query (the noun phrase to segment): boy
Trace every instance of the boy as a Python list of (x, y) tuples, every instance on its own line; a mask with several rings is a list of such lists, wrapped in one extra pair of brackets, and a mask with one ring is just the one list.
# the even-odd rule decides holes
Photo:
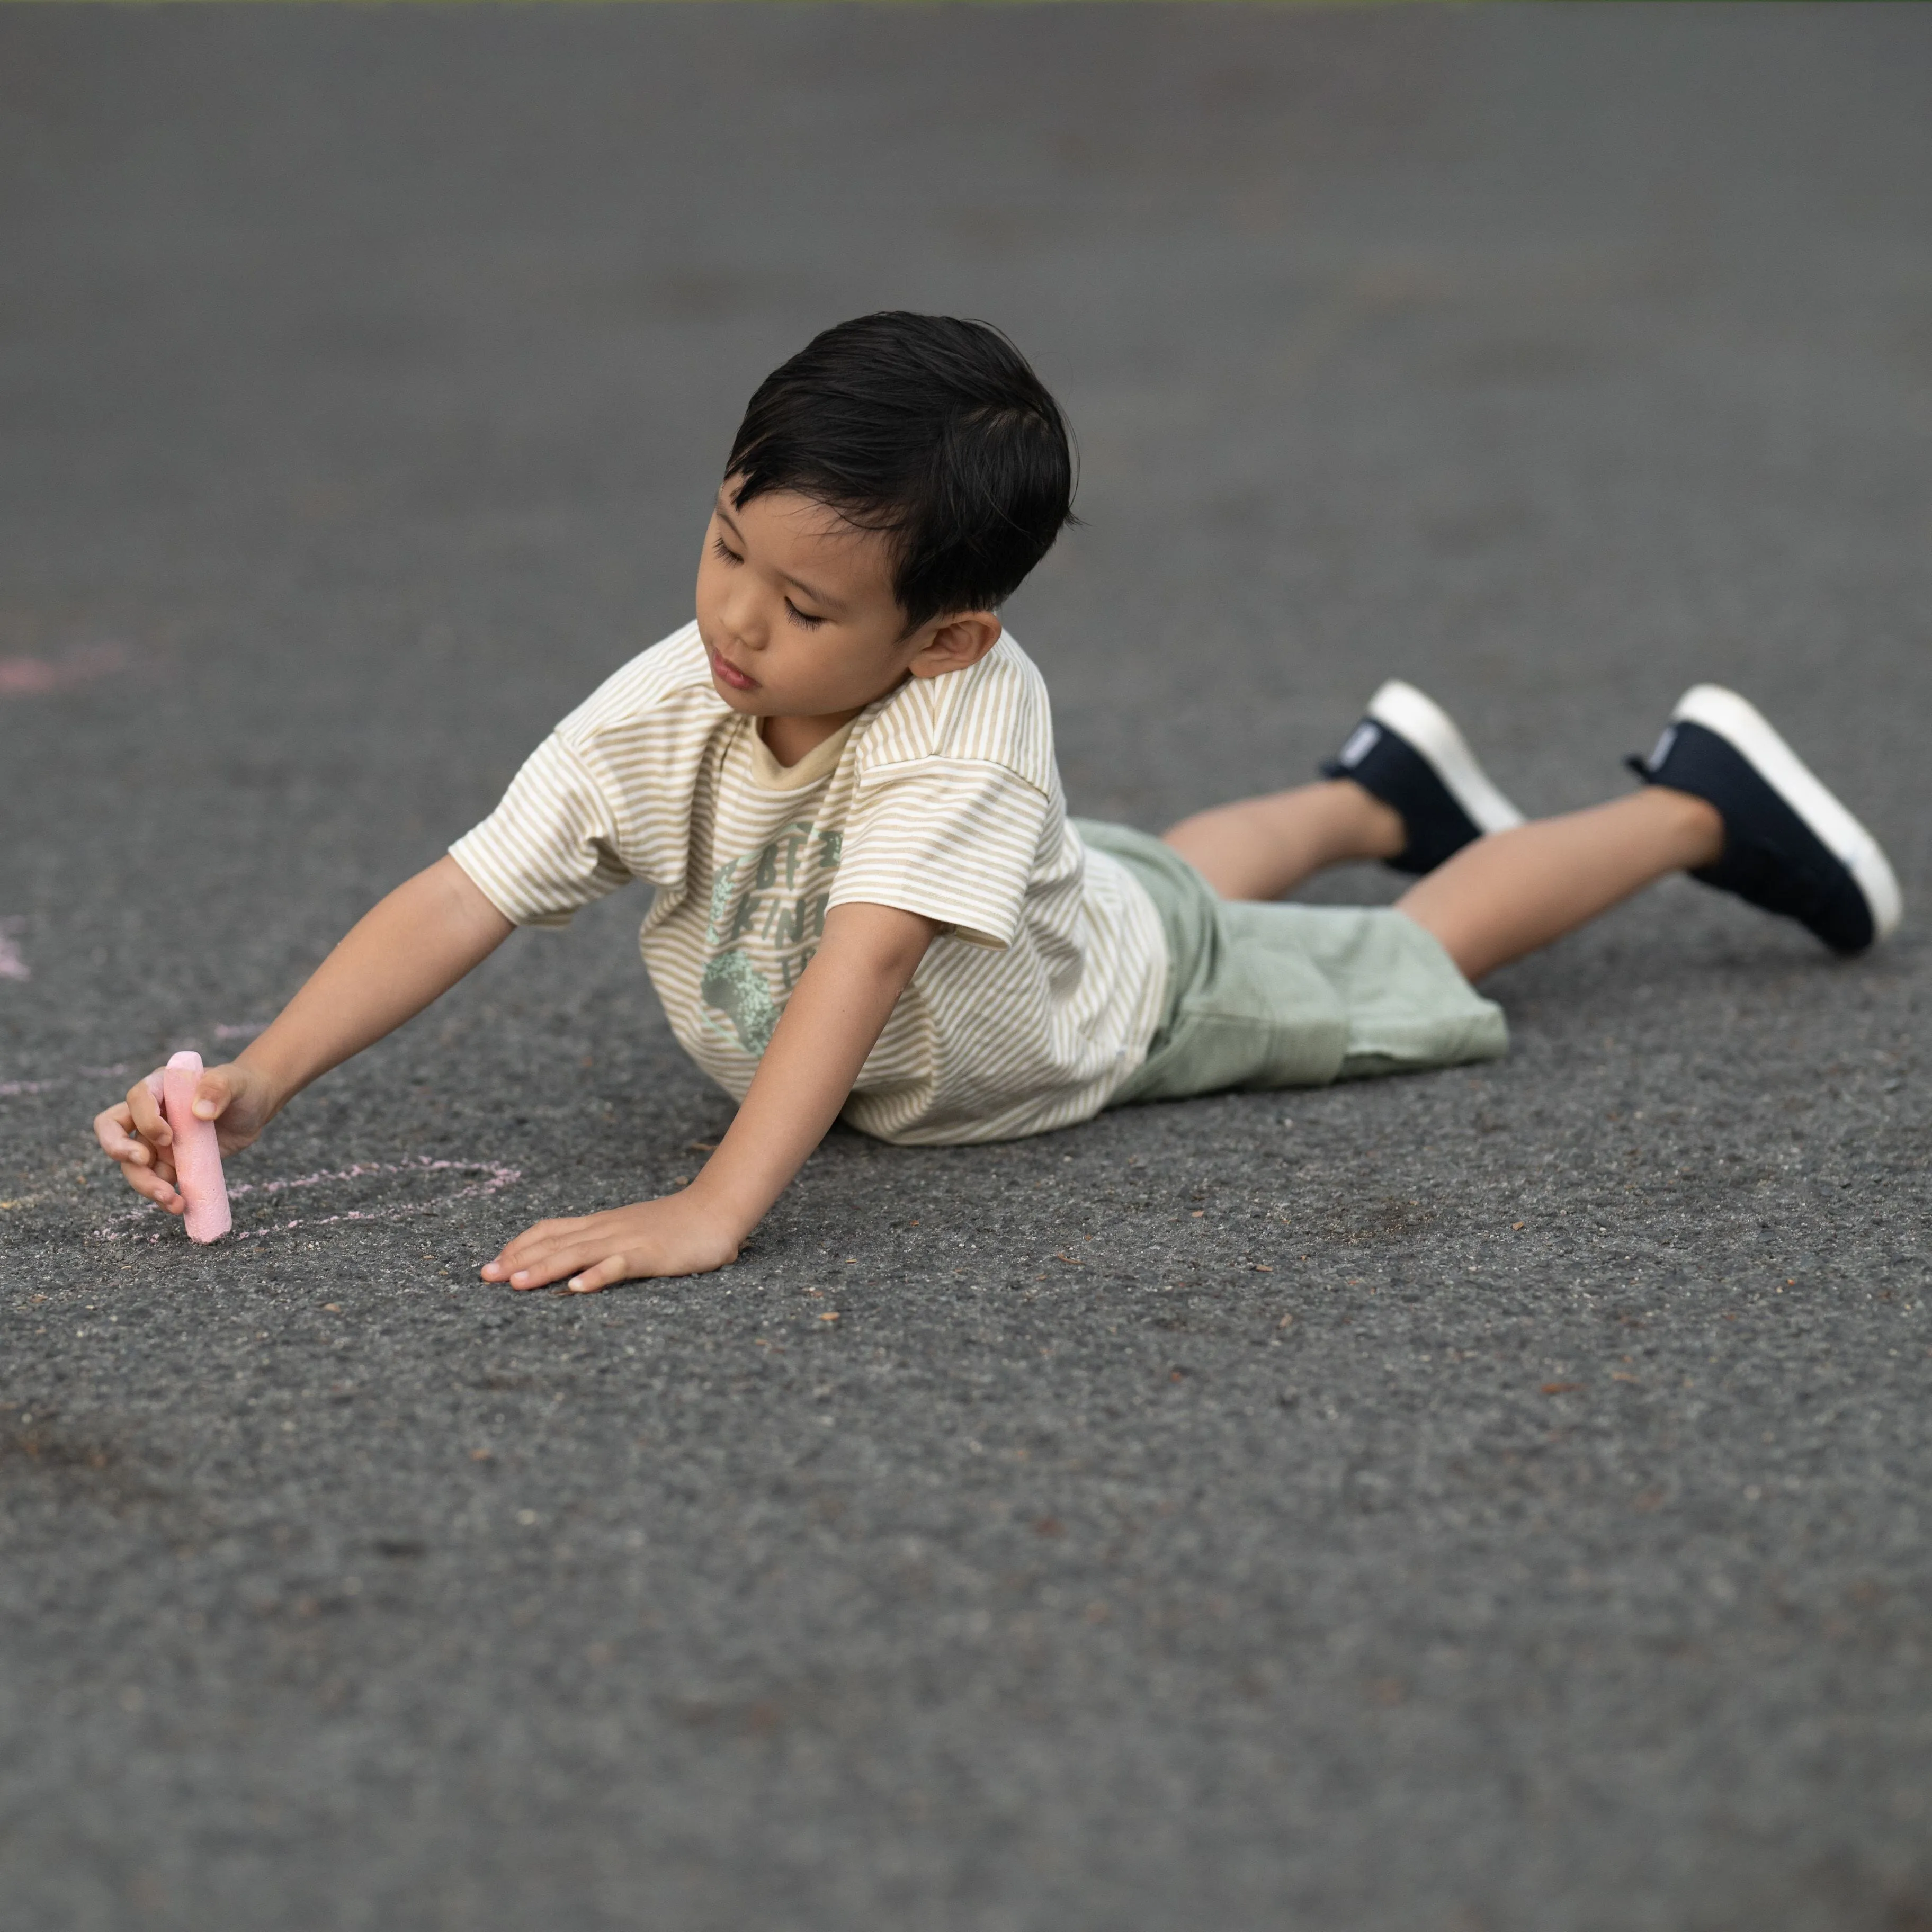
[[(302, 1087), (427, 1006), (521, 925), (554, 925), (634, 877), (656, 887), (640, 948), (680, 1043), (742, 1104), (703, 1172), (672, 1196), (528, 1228), (481, 1270), (488, 1281), (592, 1292), (631, 1276), (698, 1274), (727, 1264), (836, 1119), (907, 1144), (992, 1140), (1065, 1126), (1124, 1102), (1297, 1084), (1494, 1058), (1506, 1047), (1502, 1014), (1470, 984), (1678, 869), (1800, 920), (1839, 951), (1861, 951), (1897, 923), (1899, 892), (1880, 848), (1742, 699), (1706, 686), (1687, 694), (1631, 797), (1531, 824), (1487, 781), (1450, 720), (1412, 686), (1385, 685), (1320, 783), (1202, 812), (1155, 838), (1066, 818), (1042, 681), (997, 612), (1071, 519), (1072, 461), (1058, 407), (1012, 345), (986, 325), (895, 312), (860, 318), (822, 334), (760, 387), (735, 439), (706, 533), (692, 622), (620, 670), (536, 750), (492, 815), (366, 915), (239, 1059), (202, 1075), (195, 1106), (230, 1152), (248, 1144)], [(178, 1214), (168, 1126), (140, 1083), (95, 1121), (99, 1142), (138, 1193)], [(1274, 904), (1320, 866), (1372, 856), (1421, 876), (1394, 907), (1361, 910)]]

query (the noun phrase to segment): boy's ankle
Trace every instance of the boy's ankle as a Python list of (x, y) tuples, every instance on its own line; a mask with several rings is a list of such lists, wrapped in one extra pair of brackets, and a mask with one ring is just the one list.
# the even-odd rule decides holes
[(1408, 829), (1400, 814), (1352, 778), (1343, 776), (1326, 780), (1324, 788), (1336, 799), (1335, 808), (1346, 832), (1344, 858), (1388, 861), (1402, 851), (1408, 842)]
[(1678, 870), (1692, 871), (1715, 863), (1724, 854), (1726, 836), (1724, 818), (1715, 806), (1701, 797), (1664, 784), (1651, 784), (1632, 802), (1648, 801), (1646, 808), (1666, 821), (1672, 829)]

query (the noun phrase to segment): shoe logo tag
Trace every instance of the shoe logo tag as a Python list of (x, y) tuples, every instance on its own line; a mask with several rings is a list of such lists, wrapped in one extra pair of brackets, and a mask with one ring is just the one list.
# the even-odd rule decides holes
[(1673, 724), (1666, 727), (1659, 738), (1648, 760), (1649, 770), (1653, 775), (1662, 767), (1672, 747), (1677, 734), (1677, 727)]
[(1381, 741), (1382, 728), (1372, 721), (1363, 720), (1354, 729), (1341, 749), (1337, 762), (1345, 767), (1354, 767)]

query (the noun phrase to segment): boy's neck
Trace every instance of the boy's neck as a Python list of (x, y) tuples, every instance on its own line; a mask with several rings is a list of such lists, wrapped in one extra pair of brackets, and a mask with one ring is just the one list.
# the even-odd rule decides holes
[(759, 721), (758, 730), (768, 749), (781, 766), (792, 766), (857, 716), (862, 706), (819, 716), (767, 716)]

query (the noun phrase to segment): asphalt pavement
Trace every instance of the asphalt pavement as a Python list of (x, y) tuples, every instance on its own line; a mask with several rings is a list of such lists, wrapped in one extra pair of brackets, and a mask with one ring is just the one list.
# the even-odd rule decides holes
[[(1851, 6), (1303, 10), (1149, 7), (0, 9), (0, 1927), (270, 1932), (1923, 1932), (1932, 1925), (1932, 1337), (1926, 1226), (1932, 677), (1932, 10)], [(1708, 677), (1748, 692), (1888, 844), (1909, 902), (1896, 942), (1858, 962), (1685, 880), (1496, 980), (1514, 1048), (1480, 1070), (1130, 1110), (1032, 1142), (902, 1151), (836, 1131), (732, 1270), (578, 1300), (482, 1286), (478, 1264), (530, 1220), (621, 1202), (690, 1174), (730, 1109), (674, 1048), (635, 958), (636, 892), (511, 944), (429, 1015), (313, 1089), (232, 1168), (237, 1235), (202, 1250), (136, 1205), (92, 1151), (88, 1117), (170, 1048), (232, 1054), (364, 908), (487, 812), (527, 749), (612, 667), (687, 618), (703, 509), (750, 388), (816, 327), (886, 304), (988, 316), (1031, 354), (1078, 431), (1083, 518), (1009, 614), (1048, 678), (1074, 808), (1144, 825), (1310, 773), (1387, 674), (1433, 692), (1530, 810), (1616, 796), (1684, 686)], [(1383, 899), (1393, 880), (1361, 868), (1313, 896)]]

